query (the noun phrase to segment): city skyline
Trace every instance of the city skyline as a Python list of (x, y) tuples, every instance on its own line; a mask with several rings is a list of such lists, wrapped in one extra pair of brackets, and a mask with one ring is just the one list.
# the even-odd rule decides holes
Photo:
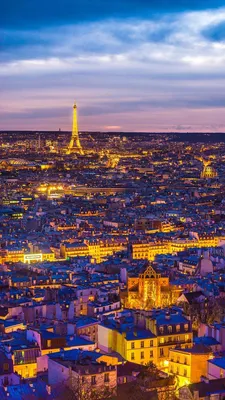
[(27, 0), (23, 0), (20, 4), (4, 4), (1, 16), (1, 47), (0, 82), (2, 95), (0, 101), (0, 129), (37, 130), (71, 130), (71, 105), (75, 100), (79, 107), (79, 124), (81, 130), (98, 131), (189, 132), (225, 132), (224, 93), (225, 67), (225, 10), (221, 1), (193, 2), (183, 2), (181, 7), (177, 1), (170, 2), (169, 6), (163, 1), (158, 6), (154, 0), (149, 7), (148, 1), (115, 2), (106, 5), (100, 0), (93, 5), (87, 1), (73, 3), (69, 0), (63, 3), (45, 6), (41, 1), (30, 8)]

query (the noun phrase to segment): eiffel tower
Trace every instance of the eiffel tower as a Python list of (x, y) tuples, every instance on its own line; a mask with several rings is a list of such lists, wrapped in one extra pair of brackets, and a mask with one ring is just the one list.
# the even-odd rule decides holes
[(79, 155), (84, 155), (84, 152), (81, 145), (79, 137), (78, 126), (77, 110), (77, 106), (78, 105), (74, 104), (73, 109), (73, 120), (72, 133), (69, 145), (67, 150), (67, 154), (76, 153), (81, 154)]

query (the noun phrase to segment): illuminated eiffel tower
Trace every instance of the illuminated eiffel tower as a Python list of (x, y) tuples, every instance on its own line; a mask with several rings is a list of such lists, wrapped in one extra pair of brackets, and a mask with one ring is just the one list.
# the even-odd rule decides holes
[(84, 155), (84, 152), (81, 145), (79, 137), (78, 126), (77, 110), (77, 106), (78, 105), (74, 104), (73, 109), (73, 119), (72, 134), (69, 145), (67, 150), (67, 154), (76, 153), (81, 154), (79, 155)]

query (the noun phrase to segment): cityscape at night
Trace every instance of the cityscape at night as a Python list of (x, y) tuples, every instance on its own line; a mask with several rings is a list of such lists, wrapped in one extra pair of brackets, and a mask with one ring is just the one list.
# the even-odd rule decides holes
[(1, 89), (0, 108), (0, 400), (225, 400), (225, 91), (225, 7), (220, 0), (177, 1), (117, 0), (113, 2), (81, 0), (47, 1), (15, 0), (5, 2), (0, 13), (0, 85)]

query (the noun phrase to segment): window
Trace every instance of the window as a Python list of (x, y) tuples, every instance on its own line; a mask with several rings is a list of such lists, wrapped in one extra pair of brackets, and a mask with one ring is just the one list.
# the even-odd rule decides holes
[(223, 371), (224, 370), (220, 369), (220, 378), (223, 378)]
[(6, 372), (9, 370), (9, 364), (8, 363), (4, 363), (3, 366), (3, 371)]
[(105, 373), (104, 378), (104, 382), (109, 382), (109, 373)]
[(150, 347), (153, 347), (153, 340), (150, 340)]
[(188, 331), (189, 327), (188, 324), (185, 324), (184, 327), (185, 331)]
[(142, 351), (141, 354), (141, 359), (144, 359), (144, 351)]
[(164, 355), (164, 349), (160, 348), (160, 357), (163, 357)]
[(162, 336), (160, 339), (160, 344), (163, 344), (165, 340), (164, 339)]
[(83, 375), (82, 377), (82, 383), (86, 382), (85, 381), (85, 377)]
[(161, 326), (159, 327), (159, 331), (162, 335), (164, 330), (163, 326)]
[(180, 325), (176, 325), (176, 332), (180, 332)]
[(184, 377), (187, 377), (187, 369), (184, 369)]
[(180, 363), (180, 357), (178, 355), (177, 359), (177, 363)]
[(187, 358), (185, 356), (184, 363), (185, 364), (187, 364)]
[(144, 348), (144, 341), (141, 341), (141, 348)]
[(135, 347), (135, 343), (133, 342), (131, 342), (131, 349), (134, 349)]
[(50, 348), (51, 346), (51, 340), (47, 340), (47, 348)]
[(135, 358), (134, 352), (132, 352), (131, 355), (131, 360), (134, 360)]
[(91, 376), (91, 385), (95, 385), (96, 383), (96, 376)]
[(153, 356), (153, 350), (150, 350), (150, 358), (154, 357)]
[(168, 333), (172, 333), (172, 326), (168, 326)]
[(185, 341), (189, 341), (189, 335), (185, 335)]

